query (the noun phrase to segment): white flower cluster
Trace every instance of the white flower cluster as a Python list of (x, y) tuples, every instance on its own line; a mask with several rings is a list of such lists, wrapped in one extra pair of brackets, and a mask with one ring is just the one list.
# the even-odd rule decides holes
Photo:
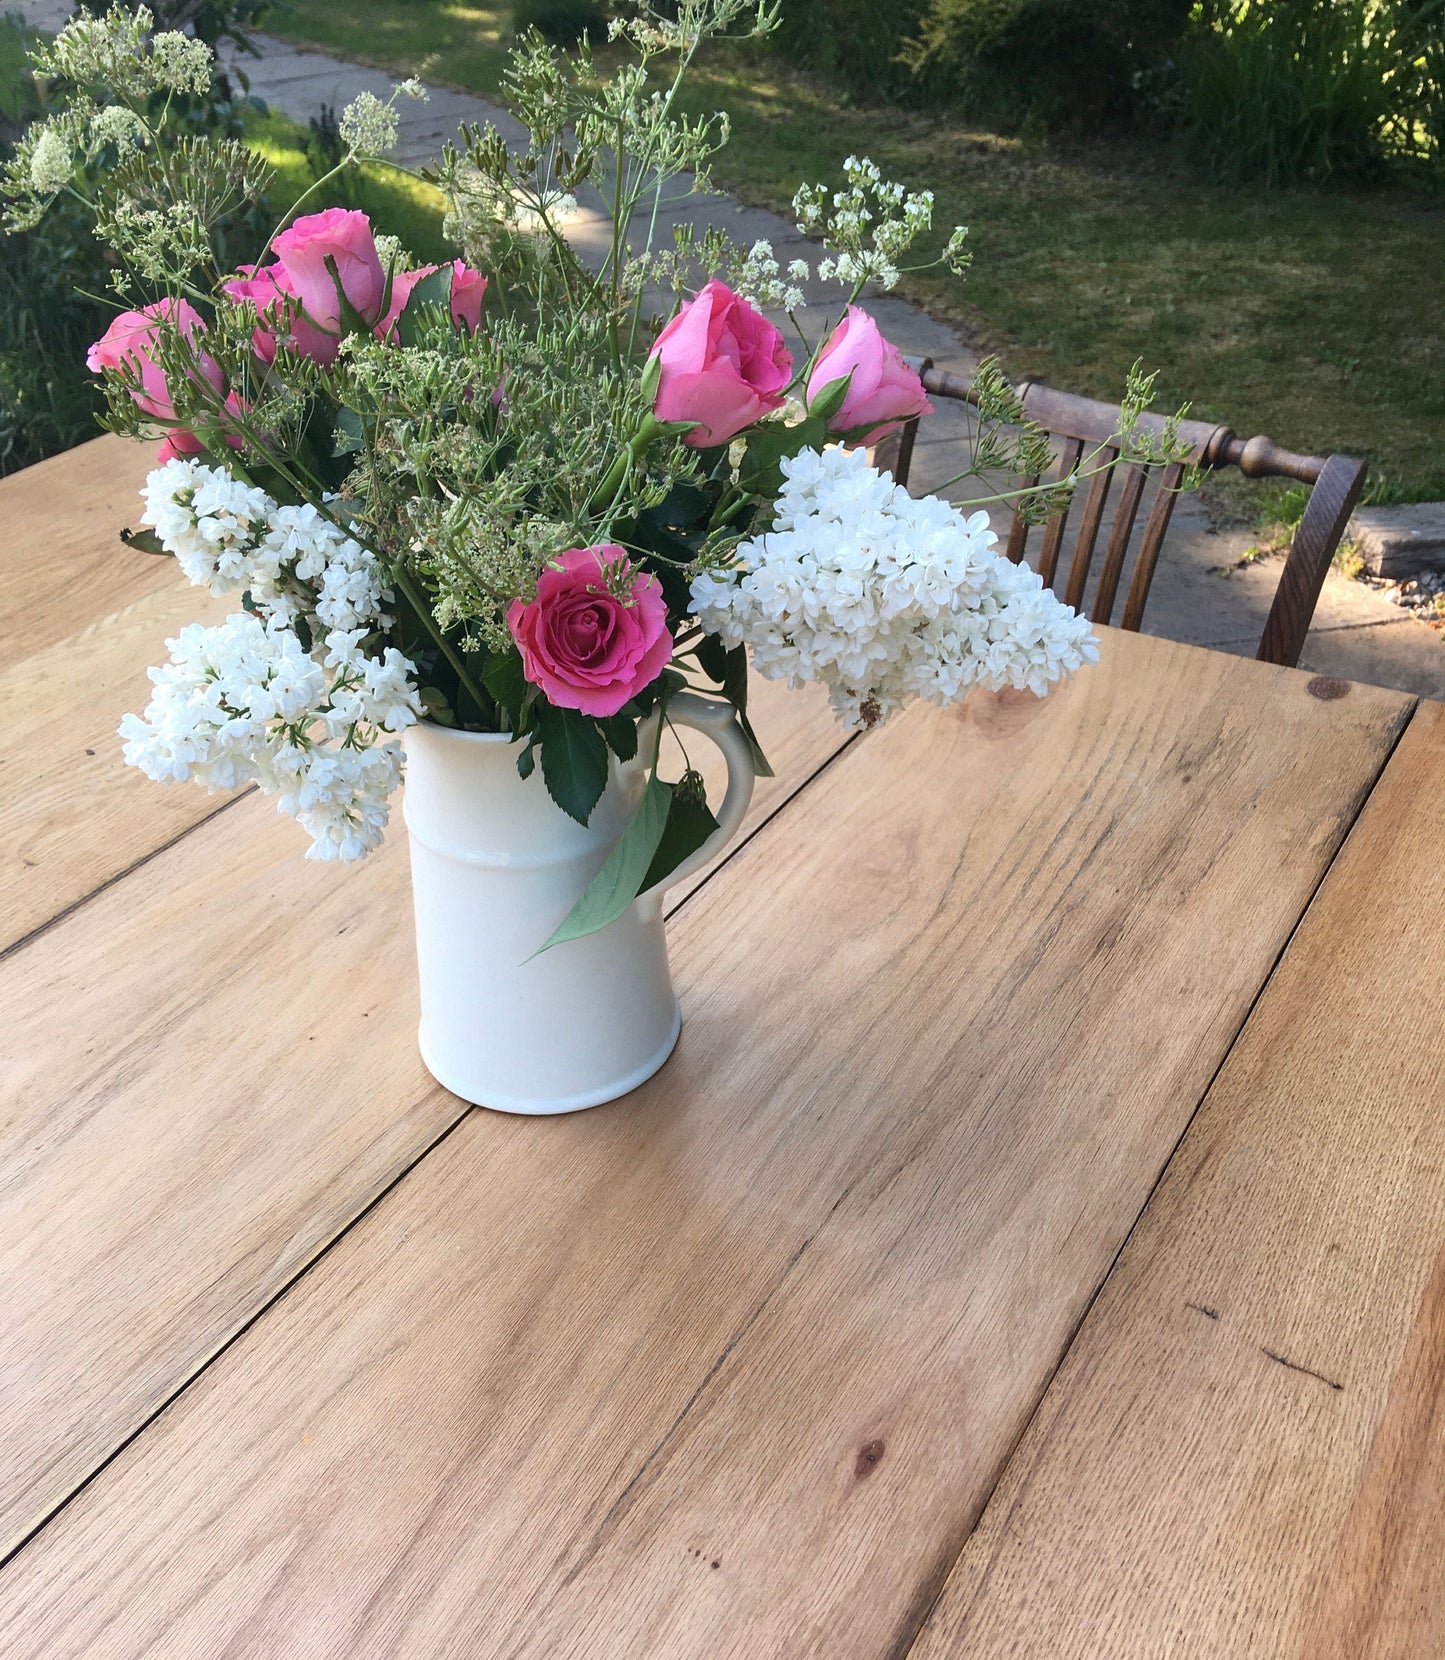
[(344, 107), (338, 123), (338, 133), (342, 142), (353, 155), (363, 157), (382, 157), (395, 147), (399, 134), (399, 122), (392, 101), (384, 102), (369, 90), (364, 90)]
[(262, 491), (221, 470), (187, 458), (174, 458), (149, 474), (142, 492), (147, 507), (141, 522), (154, 528), (164, 548), (175, 556), (188, 580), (216, 595), (246, 590), (257, 607), (287, 620), (314, 613), (322, 632), (383, 629), (393, 621), (383, 608), (388, 597), (374, 556), (311, 505), (278, 505)]
[(916, 499), (868, 464), (862, 451), (832, 446), (782, 461), (786, 482), (776, 505), (775, 528), (738, 547), (739, 569), (720, 575), (704, 573), (693, 581), (691, 611), (730, 648), (747, 645), (755, 667), (768, 678), (827, 684), (833, 705), (849, 727), (873, 726), (915, 697), (946, 706), (960, 700), (971, 686), (1026, 688), (1042, 697), (1055, 682), (1098, 656), (1088, 620), (1057, 600), (1033, 571), (996, 555), (986, 513), (968, 516), (936, 497)]
[(733, 288), (760, 309), (780, 308), (791, 312), (804, 307), (805, 299), (801, 284), (809, 279), (809, 268), (806, 260), (794, 259), (788, 265), (786, 282), (768, 240), (757, 240), (745, 254), (739, 253), (735, 256), (730, 274)]
[(283, 506), (222, 470), (178, 458), (155, 470), (146, 481), (146, 520), (192, 581), (216, 594), (245, 588), (252, 608), (211, 629), (194, 623), (169, 642), (170, 662), (149, 672), (156, 691), (142, 718), (129, 713), (120, 724), (127, 761), (158, 781), (196, 780), (214, 791), (252, 782), (279, 797), (278, 809), (296, 818), (312, 837), (310, 858), (356, 860), (379, 844), (388, 818), (388, 800), (402, 777), (402, 747), (381, 734), (399, 732), (422, 715), (413, 665), (393, 647), (374, 657), (362, 643), (390, 622), (381, 607), (387, 598), (374, 557), (311, 506)]
[[(934, 199), (931, 191), (909, 192), (899, 183), (884, 180), (877, 165), (867, 158), (849, 157), (844, 162), (846, 188), (830, 195), (822, 185), (800, 187), (792, 205), (798, 227), (806, 235), (820, 235), (831, 253), (818, 266), (820, 280), (836, 280), (858, 288), (870, 280), (887, 291), (900, 280), (899, 258), (931, 228)], [(955, 228), (941, 258), (952, 270), (961, 271), (967, 263), (964, 247), (965, 229)]]
[(102, 18), (79, 11), (48, 44), (32, 54), (32, 66), (41, 76), (61, 78), (84, 86), (99, 85), (116, 95), (144, 98), (157, 91), (204, 93), (211, 85), (214, 55), (205, 43), (175, 30), (154, 34), (154, 14), (144, 5), (132, 9), (116, 2)]

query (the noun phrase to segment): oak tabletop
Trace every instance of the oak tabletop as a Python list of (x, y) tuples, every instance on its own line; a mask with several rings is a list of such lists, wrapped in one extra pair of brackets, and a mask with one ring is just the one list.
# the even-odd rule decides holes
[(776, 768), (731, 856), (677, 898), (668, 929), (685, 1030), (668, 1066), (623, 1102), (562, 1119), (520, 1120), (469, 1108), (430, 1081), (418, 1058), (404, 828), (359, 868), (312, 864), (266, 799), (153, 786), (122, 769), (113, 728), (178, 625), (222, 606), (118, 541), (146, 455), (109, 437), (0, 484), (4, 753), (0, 800), (0, 1007), (0, 1653), (11, 1656), (769, 1657), (1411, 1655), (1445, 1654), (1445, 1011), (1445, 706), (1109, 630), (1100, 663), (1049, 697), (977, 697), (948, 714), (920, 707), (851, 742), (818, 698), (759, 683), (754, 718)]

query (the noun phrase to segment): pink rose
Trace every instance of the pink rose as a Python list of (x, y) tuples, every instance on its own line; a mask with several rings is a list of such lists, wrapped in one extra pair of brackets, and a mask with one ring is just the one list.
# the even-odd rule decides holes
[(754, 307), (716, 279), (684, 306), (661, 333), (651, 355), (659, 361), (661, 372), (653, 410), (659, 420), (698, 422), (683, 442), (701, 449), (721, 444), (784, 403), (782, 393), (792, 377), (792, 360), (780, 333)]
[[(452, 262), (452, 281), (450, 310), (453, 323), (471, 335), (479, 331), (482, 305), (488, 279), (465, 265), (461, 259)], [(435, 265), (427, 265), (412, 271), (398, 272), (393, 276), (390, 306), (375, 330), (379, 338), (385, 340), (390, 337), (417, 284), (441, 268)]]
[(332, 209), (301, 217), (275, 238), (273, 248), (280, 271), (276, 283), (299, 300), (306, 320), (315, 326), (317, 338), (303, 344), (303, 334), (293, 326), (296, 345), (320, 363), (329, 364), (336, 356), (342, 331), (340, 299), (328, 260), (333, 264), (347, 303), (370, 325), (380, 319), (387, 285), (368, 216), (359, 210)]
[(259, 360), (268, 366), (274, 363), (278, 342), (319, 363), (328, 364), (335, 359), (339, 342), (338, 337), (314, 325), (303, 312), (293, 284), (278, 262), (264, 267), (241, 266), (242, 275), (223, 284), (222, 291), (235, 301), (249, 300), (256, 308), (263, 325), (253, 331), (252, 346)]
[[(123, 312), (114, 319), (103, 336), (88, 349), (86, 365), (93, 372), (121, 369), (123, 365), (140, 374), (141, 390), (131, 393), (140, 410), (162, 422), (174, 420), (174, 401), (163, 369), (154, 356), (154, 344), (164, 322), (171, 322), (189, 343), (204, 326), (199, 313), (187, 301), (166, 298), (137, 311)], [(223, 373), (214, 360), (201, 350), (194, 354), (195, 377), (219, 392), (224, 384)]]
[(864, 427), (871, 428), (858, 442), (871, 445), (911, 417), (933, 411), (919, 376), (904, 362), (898, 349), (883, 338), (874, 319), (852, 304), (820, 354), (808, 382), (807, 392), (810, 403), (830, 384), (852, 376), (843, 404), (829, 422), (830, 430), (841, 432)]
[(451, 313), (454, 324), (472, 334), (478, 333), (481, 325), (481, 312), (488, 279), (459, 260), (453, 261), (453, 279), (451, 293)]
[[(157, 450), (157, 461), (162, 464), (173, 458), (204, 453), (207, 447), (195, 433), (178, 426), (170, 429)], [(240, 450), (245, 444), (234, 420), (227, 420), (227, 414), (222, 412), (218, 423), (220, 435), (229, 448)], [(235, 418), (244, 415), (248, 406), (234, 391), (225, 399), (225, 411)]]
[[(527, 679), (543, 691), (552, 704), (600, 717), (614, 715), (631, 698), (653, 682), (673, 656), (665, 603), (658, 579), (640, 572), (633, 575), (624, 548), (608, 544), (566, 551), (540, 576), (532, 603), (514, 600), (507, 613), (508, 625), (520, 650)], [(619, 583), (607, 581), (604, 566), (621, 566), (622, 580), (632, 580), (625, 598), (615, 597)]]

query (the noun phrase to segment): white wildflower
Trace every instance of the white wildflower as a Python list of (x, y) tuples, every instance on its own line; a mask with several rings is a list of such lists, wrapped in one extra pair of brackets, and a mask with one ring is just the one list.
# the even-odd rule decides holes
[(345, 107), (337, 124), (340, 138), (350, 151), (359, 156), (382, 156), (394, 147), (399, 135), (398, 119), (390, 102), (384, 102), (369, 91), (362, 91)]
[(43, 196), (53, 196), (68, 186), (75, 172), (71, 142), (66, 133), (54, 123), (42, 124), (33, 142), (29, 160), (29, 180), (34, 191)]
[(767, 677), (826, 683), (833, 705), (849, 726), (871, 726), (916, 697), (948, 706), (976, 684), (992, 691), (1010, 685), (1044, 695), (1053, 683), (1098, 656), (1090, 624), (1046, 590), (1035, 573), (997, 556), (986, 513), (968, 515), (935, 497), (916, 500), (868, 464), (862, 452), (833, 446), (783, 461), (786, 482), (775, 508), (774, 529), (738, 547), (738, 570), (697, 576), (692, 585), (692, 612), (731, 649), (746, 644), (758, 671)]
[(177, 31), (169, 31), (153, 36), (151, 55), (151, 72), (158, 88), (199, 95), (207, 92), (211, 86), (213, 53), (205, 43)]
[(90, 149), (97, 152), (109, 147), (114, 149), (119, 160), (144, 148), (147, 136), (144, 125), (139, 116), (123, 105), (106, 105), (91, 117), (88, 134)]

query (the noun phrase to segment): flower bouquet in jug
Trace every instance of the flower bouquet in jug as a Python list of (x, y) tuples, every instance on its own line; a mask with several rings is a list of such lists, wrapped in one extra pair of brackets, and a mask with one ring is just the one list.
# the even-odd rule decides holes
[[(84, 197), (111, 260), (118, 313), (87, 361), (104, 380), (111, 428), (160, 442), (136, 546), (173, 556), (191, 582), (237, 601), (226, 623), (179, 632), (144, 712), (124, 720), (125, 759), (155, 779), (267, 790), (310, 836), (309, 857), (355, 861), (377, 845), (418, 733), (451, 757), (502, 755), (507, 778), (465, 795), (447, 835), (455, 859), (481, 868), (487, 856), (455, 850), (456, 830), (504, 798), (554, 815), (529, 832), (538, 846), (570, 823), (595, 835), (566, 880), (517, 936), (508, 970), (545, 945), (574, 950), (719, 844), (719, 812), (690, 763), (665, 779), (663, 735), (680, 721), (732, 733), (734, 772), (767, 770), (747, 709), (748, 673), (825, 685), (843, 723), (874, 728), (914, 698), (949, 705), (973, 687), (1047, 689), (1096, 655), (1088, 623), (996, 551), (985, 511), (909, 495), (869, 463), (868, 446), (930, 409), (922, 383), (858, 302), (928, 264), (964, 268), (965, 232), (933, 239), (931, 195), (887, 182), (869, 161), (849, 158), (839, 187), (803, 186), (793, 205), (816, 254), (780, 265), (767, 244), (736, 248), (719, 232), (658, 228), (680, 197), (703, 187), (727, 123), (684, 117), (678, 95), (692, 57), (709, 37), (766, 32), (775, 20), (764, 0), (683, 0), (614, 22), (605, 74), (585, 47), (569, 58), (530, 35), (514, 51), (505, 93), (528, 138), (512, 148), (493, 127), (465, 128), (431, 171), (458, 257), (424, 265), (358, 208), (322, 205), (351, 168), (383, 156), (397, 136), (397, 100), (363, 94), (341, 116), (342, 162), (281, 215), (254, 260), (228, 263), (227, 215), (268, 202), (270, 170), (238, 140), (172, 131), (171, 102), (204, 89), (214, 69), (206, 47), (181, 35), (154, 33), (145, 8), (72, 21), (34, 60), (57, 112), (30, 129), (3, 177), (12, 226), (35, 224), (59, 195)], [(979, 371), (972, 472), (1044, 476), (1049, 450), (994, 366)], [(1032, 517), (1053, 512), (1098, 458), (1021, 496)], [(1113, 443), (1126, 461), (1157, 456), (1162, 443), (1128, 421)], [(822, 327), (802, 328), (826, 287), (837, 301)], [(1127, 407), (1143, 410), (1149, 383), (1135, 376)]]

